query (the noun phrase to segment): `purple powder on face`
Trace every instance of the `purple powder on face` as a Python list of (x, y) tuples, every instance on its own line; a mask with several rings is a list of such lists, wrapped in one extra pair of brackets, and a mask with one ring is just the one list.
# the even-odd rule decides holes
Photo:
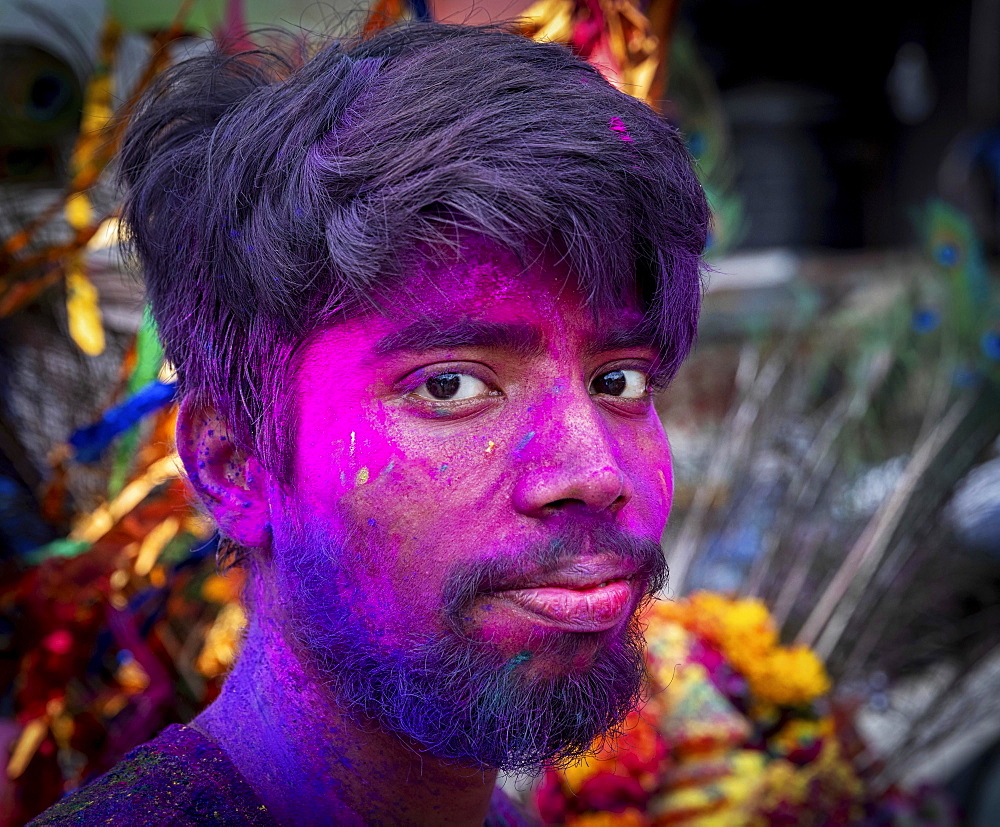
[[(535, 655), (522, 651), (512, 658), (468, 628), (474, 602), (519, 581), (527, 571), (547, 571), (562, 565), (586, 543), (596, 552), (634, 563), (647, 599), (663, 587), (667, 569), (658, 543), (630, 536), (605, 523), (567, 523), (554, 539), (524, 548), (503, 547), (479, 560), (454, 567), (444, 580), (440, 630), (414, 628), (412, 637), (394, 643), (371, 634), (370, 619), (358, 615), (358, 607), (337, 599), (332, 580), (350, 576), (348, 567), (336, 574), (329, 569), (329, 560), (353, 560), (355, 553), (351, 546), (337, 548), (311, 524), (295, 525), (281, 560), (290, 567), (281, 573), (282, 589), (288, 591), (293, 633), (300, 652), (318, 672), (328, 678), (341, 703), (416, 743), (438, 758), (514, 772), (537, 771), (540, 767), (569, 762), (590, 750), (594, 737), (614, 730), (639, 698), (644, 670), (643, 641), (638, 609), (625, 628), (603, 634), (603, 645), (587, 668), (557, 676), (533, 675), (529, 669)], [(587, 635), (567, 633), (542, 644), (537, 654), (569, 656)]]

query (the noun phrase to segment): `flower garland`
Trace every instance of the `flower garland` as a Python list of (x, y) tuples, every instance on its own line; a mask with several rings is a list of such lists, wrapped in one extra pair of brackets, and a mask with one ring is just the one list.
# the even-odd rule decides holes
[(837, 742), (834, 722), (821, 705), (831, 683), (821, 662), (809, 648), (780, 646), (776, 627), (764, 604), (702, 591), (677, 602), (659, 602), (645, 615), (650, 701), (630, 713), (621, 736), (604, 743), (591, 757), (567, 769), (548, 772), (536, 791), (535, 801), (544, 823), (582, 827), (670, 825), (676, 824), (729, 827), (742, 825), (850, 823), (864, 814), (864, 787)]
[[(676, 622), (705, 643), (710, 651), (716, 652), (746, 679), (751, 693), (759, 701), (788, 707), (807, 704), (830, 691), (830, 681), (820, 660), (809, 648), (802, 646), (786, 647), (778, 645), (778, 631), (763, 602), (752, 599), (734, 599), (712, 592), (698, 592), (683, 601), (657, 603), (648, 618), (652, 626), (665, 622)], [(714, 666), (709, 655), (709, 665)]]

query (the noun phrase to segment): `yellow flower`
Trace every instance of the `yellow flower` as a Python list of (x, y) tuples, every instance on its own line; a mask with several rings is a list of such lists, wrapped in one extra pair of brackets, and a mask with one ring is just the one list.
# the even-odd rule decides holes
[(822, 736), (822, 726), (820, 721), (800, 718), (792, 718), (780, 730), (768, 739), (768, 746), (771, 751), (779, 755), (788, 756), (797, 750), (813, 746)]
[(785, 706), (794, 706), (808, 703), (830, 690), (830, 680), (821, 661), (811, 650), (803, 646), (776, 648), (760, 660), (750, 664), (744, 672), (752, 691), (758, 698)]
[(830, 690), (830, 681), (820, 660), (806, 647), (779, 647), (777, 629), (764, 603), (755, 599), (738, 599), (711, 592), (697, 592), (680, 601), (658, 603), (650, 616), (652, 631), (668, 622), (677, 623), (718, 650), (734, 668), (746, 677), (752, 691), (759, 701), (787, 706), (807, 703)]
[(649, 811), (655, 825), (683, 825), (687, 827), (743, 827), (747, 821), (745, 812), (760, 794), (760, 788), (764, 781), (768, 759), (765, 754), (754, 750), (737, 750), (729, 752), (722, 752), (704, 759), (702, 767), (714, 767), (714, 777), (706, 775), (702, 781), (694, 781), (696, 774), (684, 777), (682, 773), (673, 773), (661, 791), (651, 802)]
[(592, 752), (581, 758), (578, 762), (566, 767), (562, 771), (563, 776), (570, 790), (575, 794), (579, 792), (585, 782), (604, 770), (600, 762)]
[[(772, 822), (770, 814), (792, 808), (829, 808), (828, 816), (835, 809), (848, 809), (849, 815), (845, 823), (853, 823), (861, 818), (864, 787), (848, 760), (842, 756), (835, 739), (827, 740), (816, 760), (799, 768), (784, 759), (774, 759), (767, 764), (764, 781), (754, 797), (744, 802), (745, 811), (754, 827), (768, 827)], [(803, 812), (803, 822), (811, 824), (820, 822), (807, 819), (807, 812)]]

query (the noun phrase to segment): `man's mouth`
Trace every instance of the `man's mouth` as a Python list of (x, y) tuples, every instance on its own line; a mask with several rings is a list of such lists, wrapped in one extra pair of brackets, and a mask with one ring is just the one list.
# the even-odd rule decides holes
[(574, 632), (598, 632), (612, 629), (632, 612), (635, 585), (631, 573), (622, 572), (620, 568), (597, 562), (590, 564), (579, 562), (570, 569), (545, 575), (517, 587), (493, 592), (491, 598), (498, 600), (508, 601), (547, 625)]

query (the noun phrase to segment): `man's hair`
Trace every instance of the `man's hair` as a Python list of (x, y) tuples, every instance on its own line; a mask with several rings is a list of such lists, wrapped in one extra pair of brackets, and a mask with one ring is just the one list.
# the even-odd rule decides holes
[(418, 250), (455, 248), (462, 233), (481, 233), (525, 258), (540, 248), (562, 255), (594, 311), (638, 296), (668, 377), (693, 344), (701, 294), (700, 265), (710, 214), (679, 133), (644, 104), (615, 89), (594, 69), (560, 45), (537, 43), (503, 29), (420, 23), (384, 30), (366, 39), (328, 44), (309, 59), (268, 51), (198, 56), (163, 73), (137, 107), (124, 139), (119, 168), (127, 189), (123, 213), (168, 357), (176, 367), (182, 395), (217, 409), (238, 445), (278, 469), (288, 444), (283, 398), (294, 357), (313, 333), (357, 313), (377, 309), (401, 282), (408, 258)]

